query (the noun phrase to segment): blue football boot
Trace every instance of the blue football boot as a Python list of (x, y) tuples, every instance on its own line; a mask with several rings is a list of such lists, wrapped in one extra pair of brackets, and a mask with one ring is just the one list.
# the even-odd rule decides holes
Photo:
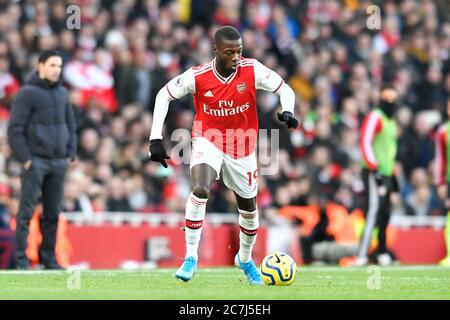
[(182, 280), (186, 282), (192, 279), (193, 276), (197, 269), (197, 262), (193, 257), (189, 257), (184, 260), (184, 261), (181, 267), (176, 271), (175, 276), (177, 278)]
[(239, 254), (236, 254), (235, 259), (235, 265), (239, 268), (243, 270), (250, 284), (255, 285), (263, 285), (265, 284), (261, 278), (258, 269), (252, 260), (246, 263), (242, 262), (239, 257)]

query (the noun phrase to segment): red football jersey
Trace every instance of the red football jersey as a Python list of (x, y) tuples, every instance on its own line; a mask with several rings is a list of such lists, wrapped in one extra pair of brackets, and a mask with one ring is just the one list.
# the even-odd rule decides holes
[(246, 157), (256, 149), (258, 128), (258, 121), (256, 101), (256, 88), (276, 92), (284, 82), (280, 76), (257, 61), (253, 59), (242, 58), (234, 73), (227, 78), (223, 78), (215, 69), (215, 60), (200, 66), (189, 69), (182, 75), (170, 81), (166, 87), (171, 97), (175, 100), (188, 93), (193, 93), (195, 111), (196, 113), (192, 130), (192, 137), (205, 137), (226, 154), (236, 158)]

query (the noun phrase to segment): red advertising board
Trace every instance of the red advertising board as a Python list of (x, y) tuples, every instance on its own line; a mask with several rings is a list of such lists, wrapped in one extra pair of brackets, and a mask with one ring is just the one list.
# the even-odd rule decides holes
[[(71, 264), (87, 262), (92, 269), (102, 269), (117, 268), (125, 261), (141, 262), (150, 260), (157, 261), (158, 267), (176, 267), (180, 265), (185, 252), (184, 232), (178, 227), (165, 225), (157, 226), (142, 225), (138, 226), (127, 225), (115, 226), (111, 225), (91, 226), (81, 226), (69, 225), (68, 234), (72, 248)], [(391, 248), (402, 264), (435, 264), (446, 255), (443, 230), (430, 228), (412, 228), (410, 229), (397, 229), (395, 240)], [(236, 225), (228, 224), (211, 226), (205, 223), (199, 253), (199, 267), (232, 265), (234, 257), (238, 249), (239, 237), (239, 230)], [(254, 260), (259, 263), (266, 254), (267, 230), (262, 226), (258, 233), (258, 240), (253, 253)], [(297, 247), (294, 254), (301, 255)], [(298, 261), (302, 260), (298, 257), (294, 257)]]
[[(87, 262), (90, 268), (101, 269), (118, 268), (124, 261), (132, 261), (141, 262), (153, 258), (158, 261), (158, 267), (175, 267), (180, 265), (185, 253), (185, 246), (184, 233), (180, 227), (167, 226), (163, 225), (155, 227), (145, 225), (139, 226), (124, 225), (120, 226), (105, 225), (99, 226), (79, 226), (69, 225), (68, 234), (72, 247), (71, 264)], [(239, 228), (235, 225), (227, 225), (213, 226), (205, 224), (203, 229), (201, 243), (199, 251), (199, 266), (220, 266), (231, 265), (238, 249), (239, 239)], [(258, 234), (258, 241), (253, 253), (255, 260), (260, 261), (265, 255), (265, 231), (262, 227)]]

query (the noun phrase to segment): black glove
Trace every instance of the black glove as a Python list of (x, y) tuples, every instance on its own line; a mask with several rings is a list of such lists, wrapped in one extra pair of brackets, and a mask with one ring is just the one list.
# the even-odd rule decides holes
[(380, 172), (376, 171), (372, 174), (374, 174), (374, 177), (378, 188), (379, 187), (384, 186), (384, 181), (383, 176)]
[(400, 191), (399, 182), (398, 184), (398, 179), (394, 174), (392, 177), (392, 192), (397, 193)]
[(374, 171), (374, 178), (376, 182), (376, 187), (378, 191), (378, 195), (381, 197), (387, 196), (386, 195), (388, 191), (385, 178), (380, 172), (376, 171), (375, 173)]
[(298, 121), (291, 112), (287, 111), (285, 111), (281, 113), (277, 113), (278, 119), (282, 122), (286, 123), (287, 127), (290, 128), (294, 128), (294, 129), (298, 127)]
[(169, 159), (171, 158), (167, 155), (163, 145), (161, 139), (152, 139), (154, 140), (150, 140), (150, 144), (149, 151), (150, 160), (157, 162), (159, 162), (166, 168), (168, 167), (165, 161), (165, 159)]

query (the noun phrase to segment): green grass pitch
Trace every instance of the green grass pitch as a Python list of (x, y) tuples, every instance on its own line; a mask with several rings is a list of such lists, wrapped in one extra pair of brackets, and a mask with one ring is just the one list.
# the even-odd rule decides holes
[(0, 299), (122, 299), (193, 300), (200, 299), (213, 300), (217, 299), (230, 300), (259, 299), (263, 300), (316, 299), (450, 299), (450, 268), (431, 266), (397, 266), (377, 269), (325, 267), (299, 267), (295, 283), (288, 287), (260, 286), (250, 286), (241, 271), (235, 268), (200, 268), (192, 281), (186, 283), (174, 278), (174, 269), (159, 269), (147, 271), (122, 271), (116, 270), (82, 271), (77, 274), (64, 271), (0, 271)]

